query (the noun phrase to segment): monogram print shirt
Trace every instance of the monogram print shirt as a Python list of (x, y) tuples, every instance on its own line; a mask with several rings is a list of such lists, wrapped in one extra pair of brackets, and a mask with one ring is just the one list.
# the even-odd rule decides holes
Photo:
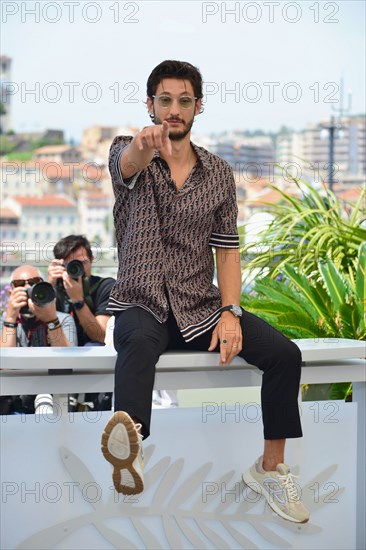
[(178, 190), (173, 180), (167, 163), (156, 151), (149, 165), (124, 183), (120, 170), (119, 161), (123, 150), (133, 139), (128, 136), (117, 136), (112, 143), (109, 158), (109, 167), (115, 196), (114, 215), (119, 264), (117, 280), (111, 292), (108, 309), (116, 311), (138, 306), (148, 310), (161, 323), (166, 323), (170, 306), (183, 336), (187, 342), (212, 328), (219, 320), (221, 312), (221, 301), (219, 289), (213, 284), (214, 272), (214, 260), (212, 247), (239, 248), (237, 228), (237, 207), (235, 181), (230, 166), (223, 160), (201, 147), (191, 144), (197, 156), (195, 165), (182, 188)]

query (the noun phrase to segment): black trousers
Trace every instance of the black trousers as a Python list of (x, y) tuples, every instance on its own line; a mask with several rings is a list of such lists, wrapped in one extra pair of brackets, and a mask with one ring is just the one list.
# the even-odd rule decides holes
[[(118, 353), (115, 372), (115, 410), (124, 410), (132, 417), (137, 417), (142, 424), (142, 432), (145, 439), (150, 433), (150, 427), (152, 396), (155, 374), (155, 366), (161, 354), (167, 350), (206, 351), (210, 344), (213, 328), (187, 344), (182, 337), (172, 313), (166, 323), (161, 324), (147, 311), (138, 306), (130, 309), (116, 313), (114, 336), (114, 344)], [(263, 371), (261, 394), (262, 415), (265, 439), (280, 439), (302, 437), (298, 401), (301, 367), (301, 353), (298, 347), (272, 326), (244, 309), (241, 324), (243, 335), (243, 348), (239, 356)]]

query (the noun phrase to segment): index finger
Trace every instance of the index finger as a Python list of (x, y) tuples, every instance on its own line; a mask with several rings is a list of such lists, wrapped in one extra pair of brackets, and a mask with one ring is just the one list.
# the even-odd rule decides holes
[(167, 121), (163, 121), (162, 126), (162, 136), (163, 138), (167, 138), (169, 135), (169, 125)]
[(162, 127), (162, 142), (165, 148), (167, 153), (170, 155), (172, 154), (172, 147), (171, 142), (169, 136), (169, 124), (165, 121), (164, 120)]

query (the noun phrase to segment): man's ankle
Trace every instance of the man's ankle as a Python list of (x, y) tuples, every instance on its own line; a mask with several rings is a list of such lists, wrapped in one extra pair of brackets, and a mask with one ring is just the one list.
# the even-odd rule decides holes
[(275, 471), (276, 469), (276, 465), (275, 467), (273, 463), (263, 461), (263, 462), (262, 466), (264, 471), (268, 472), (271, 471)]
[(283, 460), (279, 459), (280, 460), (268, 459), (263, 459), (262, 467), (264, 471), (268, 472), (271, 471), (276, 471), (277, 465), (283, 462)]

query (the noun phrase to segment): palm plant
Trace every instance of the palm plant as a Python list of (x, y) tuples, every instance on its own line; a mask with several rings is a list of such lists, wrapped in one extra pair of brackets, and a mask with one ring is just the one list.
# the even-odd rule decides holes
[(274, 216), (270, 225), (259, 234), (260, 243), (260, 252), (253, 257), (250, 256), (253, 243), (246, 244), (242, 249), (242, 254), (249, 259), (245, 266), (245, 271), (258, 270), (258, 277), (268, 273), (272, 278), (278, 276), (283, 266), (290, 265), (297, 266), (300, 274), (311, 275), (314, 280), (320, 278), (319, 266), (321, 258), (326, 261), (331, 260), (337, 269), (348, 274), (352, 277), (357, 259), (357, 254), (360, 244), (366, 240), (366, 229), (362, 225), (366, 218), (364, 206), (366, 188), (362, 190), (356, 205), (352, 209), (344, 207), (337, 196), (323, 185), (321, 192), (313, 187), (307, 181), (292, 179), (301, 196), (295, 196), (273, 185), (269, 186), (280, 194), (282, 200), (276, 204), (261, 203), (266, 207), (266, 211)]
[(320, 280), (312, 280), (300, 272), (300, 269), (287, 264), (283, 265), (279, 268), (279, 276), (276, 280), (268, 276), (255, 280), (253, 294), (243, 294), (241, 300), (242, 304), (247, 310), (257, 314), (272, 324), (280, 328), (283, 333), (292, 338), (313, 337), (336, 337), (358, 339), (366, 339), (365, 314), (366, 281), (365, 277), (366, 261), (366, 241), (360, 245), (354, 273), (345, 274), (331, 261), (319, 260), (317, 266), (317, 271), (320, 275)]
[[(248, 310), (265, 319), (291, 338), (316, 337), (337, 337), (359, 339), (366, 339), (365, 313), (366, 230), (364, 224), (366, 217), (364, 205), (365, 188), (361, 193), (356, 205), (353, 209), (342, 206), (338, 198), (326, 188), (321, 193), (306, 182), (293, 180), (301, 194), (299, 198), (272, 186), (283, 198), (279, 204), (266, 204), (267, 211), (274, 216), (272, 222), (259, 236), (260, 252), (246, 263), (243, 273), (243, 279), (256, 277), (251, 293), (243, 293), (241, 303)], [(319, 398), (319, 394), (332, 399), (347, 398), (351, 391), (351, 384), (334, 384), (327, 388), (327, 396), (318, 385), (315, 395), (311, 387), (306, 398)], [(253, 244), (246, 244), (241, 251), (248, 257)]]

